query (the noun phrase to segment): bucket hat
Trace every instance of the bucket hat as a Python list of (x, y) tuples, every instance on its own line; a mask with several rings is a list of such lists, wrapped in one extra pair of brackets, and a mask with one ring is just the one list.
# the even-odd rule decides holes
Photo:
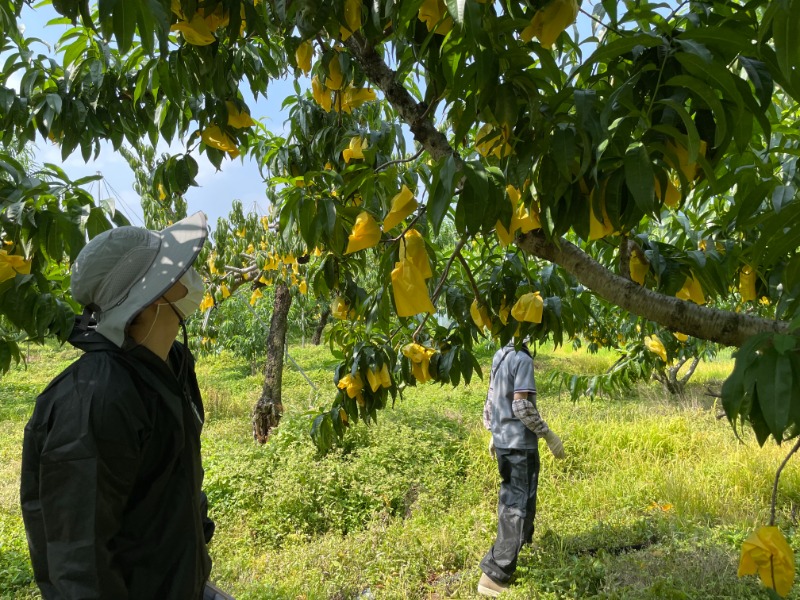
[(200, 211), (160, 231), (152, 231), (145, 228), (129, 226), (114, 228), (97, 235), (81, 250), (72, 267), (71, 290), (74, 299), (93, 313), (97, 322), (97, 331), (121, 348), (125, 342), (126, 330), (136, 315), (168, 291), (194, 263), (208, 235), (206, 215)]

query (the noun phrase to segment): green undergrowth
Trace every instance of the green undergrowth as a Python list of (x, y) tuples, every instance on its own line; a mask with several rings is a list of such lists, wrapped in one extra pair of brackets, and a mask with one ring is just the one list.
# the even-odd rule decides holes
[[(240, 599), (473, 598), (479, 573), (478, 563), (494, 539), (498, 474), (487, 452), (488, 435), (480, 424), (486, 381), (456, 388), (429, 385), (406, 389), (393, 410), (382, 411), (377, 424), (353, 426), (341, 448), (319, 457), (308, 436), (311, 414), (333, 399), (331, 354), (323, 347), (292, 347), (288, 350), (303, 372), (289, 362), (284, 372), (284, 420), (265, 446), (253, 443), (248, 411), (260, 393), (261, 379), (244, 363), (227, 354), (199, 360), (198, 373), (208, 409), (203, 445), (207, 491), (217, 532), (210, 548), (215, 562), (213, 579)], [(623, 398), (573, 402), (558, 388), (540, 389), (539, 403), (544, 417), (564, 440), (568, 458), (556, 463), (542, 444), (542, 469), (534, 545), (522, 551), (516, 580), (506, 598), (721, 599), (769, 598), (757, 578), (736, 578), (739, 545), (755, 527), (767, 521), (773, 475), (788, 448), (769, 445), (761, 449), (746, 431), (740, 444), (706, 388), (716, 389), (733, 365), (728, 355), (700, 366), (683, 400), (669, 398), (658, 384), (639, 385)], [(38, 350), (29, 364), (0, 379), (0, 598), (36, 598), (18, 506), (19, 460), (22, 432), (37, 392), (75, 356), (70, 350)], [(596, 354), (538, 348), (536, 377), (546, 381), (548, 371), (599, 372), (616, 359), (610, 350)], [(781, 479), (777, 521), (797, 549), (795, 511), (800, 502), (800, 475), (792, 462)], [(488, 371), (491, 348), (480, 354), (484, 372)]]

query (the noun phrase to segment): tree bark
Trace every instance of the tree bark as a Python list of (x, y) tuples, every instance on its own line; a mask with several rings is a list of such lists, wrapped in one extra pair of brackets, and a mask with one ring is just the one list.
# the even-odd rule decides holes
[[(741, 346), (749, 336), (764, 332), (788, 333), (789, 323), (780, 321), (772, 321), (757, 317), (706, 307), (655, 292), (617, 275), (601, 265), (580, 249), (562, 238), (549, 242), (539, 230), (517, 237), (517, 244), (523, 251), (561, 266), (597, 295), (635, 315), (651, 320), (671, 330), (729, 346)], [(381, 90), (411, 129), (415, 138), (435, 160), (451, 154), (460, 163), (460, 156), (453, 149), (444, 135), (436, 129), (427, 106), (416, 102), (398, 79), (397, 75), (360, 33), (348, 38), (346, 44), (370, 82)]]
[(402, 83), (398, 80), (397, 73), (388, 66), (378, 52), (365, 39), (362, 34), (353, 34), (345, 43), (356, 59), (363, 72), (370, 81), (383, 92), (387, 100), (392, 104), (409, 127), (415, 138), (428, 152), (435, 161), (453, 153), (459, 163), (461, 159), (453, 150), (444, 134), (437, 130), (429, 115), (428, 106), (423, 103), (417, 103)]
[(312, 344), (316, 346), (320, 345), (323, 331), (327, 323), (328, 319), (330, 315), (330, 309), (326, 308), (323, 312), (317, 325), (314, 334), (312, 338)]
[(787, 333), (790, 325), (786, 322), (769, 320), (758, 317), (703, 306), (652, 291), (620, 276), (615, 275), (573, 244), (562, 238), (549, 242), (541, 231), (533, 231), (518, 237), (517, 242), (522, 251), (557, 264), (576, 277), (578, 281), (602, 298), (629, 312), (660, 324), (668, 329), (728, 346), (741, 346), (749, 337), (762, 332)]
[(260, 444), (265, 444), (272, 430), (278, 426), (283, 413), (283, 407), (281, 399), (282, 381), (282, 373), (284, 361), (284, 353), (288, 323), (288, 315), (292, 300), (292, 297), (286, 283), (276, 283), (274, 304), (267, 341), (267, 358), (264, 370), (264, 381), (261, 394), (252, 411), (253, 437)]

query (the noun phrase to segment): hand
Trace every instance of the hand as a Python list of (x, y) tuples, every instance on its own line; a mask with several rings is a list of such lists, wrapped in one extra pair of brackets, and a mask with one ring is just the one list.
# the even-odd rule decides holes
[(550, 451), (556, 459), (561, 459), (566, 458), (562, 441), (558, 435), (550, 429), (544, 437)]
[(490, 439), (488, 448), (490, 455), (491, 456), (493, 460), (497, 460), (496, 449), (494, 443), (493, 436), (490, 436)]

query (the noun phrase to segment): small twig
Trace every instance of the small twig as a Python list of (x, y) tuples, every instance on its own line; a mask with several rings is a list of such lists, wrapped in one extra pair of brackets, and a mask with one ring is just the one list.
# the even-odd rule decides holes
[(685, 5), (690, 4), (691, 0), (685, 0), (678, 5), (667, 17), (665, 20), (666, 24), (667, 23), (677, 16), (678, 11), (680, 11)]
[(435, 108), (444, 96), (444, 93), (435, 98), (431, 102), (425, 109), (419, 119), (425, 119), (430, 111)]
[(646, 116), (649, 123), (652, 110), (655, 102), (658, 95), (659, 88), (660, 88), (666, 64), (669, 57), (670, 52), (668, 52), (667, 56), (664, 57), (661, 63), (657, 80), (647, 111)]
[(462, 265), (466, 272), (472, 288), (475, 295), (475, 297), (479, 304), (482, 304), (482, 301), (480, 297), (480, 293), (477, 284), (471, 271), (468, 264), (459, 250), (457, 256)]
[(771, 502), (770, 518), (769, 525), (773, 526), (775, 522), (776, 505), (778, 485), (779, 479), (782, 471), (788, 462), (792, 455), (800, 449), (800, 437), (783, 461), (777, 470), (773, 486)]
[(436, 303), (441, 292), (442, 288), (453, 262), (466, 242), (466, 238), (461, 238), (457, 244), (453, 253), (446, 264), (441, 277), (432, 297), (432, 303)]
[[(435, 290), (431, 298), (432, 303), (435, 305), (448, 275), (453, 262), (466, 242), (466, 237), (459, 240), (453, 253), (446, 263), (439, 281)], [(417, 335), (420, 333), (431, 314), (427, 312), (422, 321), (412, 335), (412, 340), (416, 342)]]
[(631, 247), (629, 238), (627, 236), (623, 236), (620, 242), (619, 251), (619, 263), (618, 268), (620, 276), (630, 281), (631, 281), (630, 265), (630, 261), (633, 251), (632, 247)]
[[(612, 31), (621, 37), (624, 36), (623, 32), (619, 30), (615, 27), (604, 23), (595, 16), (580, 8), (580, 11), (591, 19), (607, 29)], [(562, 88), (565, 89), (569, 86), (574, 78), (581, 72), (584, 65), (582, 65), (573, 70), (567, 78)], [(598, 44), (599, 47), (602, 44)]]
[(394, 164), (398, 164), (415, 161), (424, 151), (424, 147), (422, 147), (412, 156), (407, 158), (401, 159), (392, 160), (385, 163), (377, 167), (375, 170), (376, 173)]
[(257, 265), (251, 265), (247, 267), (243, 268), (239, 268), (227, 265), (224, 266), (225, 270), (233, 273), (242, 275), (249, 274), (258, 270)]
[(396, 243), (402, 240), (407, 232), (411, 230), (419, 219), (424, 215), (427, 207), (427, 205), (423, 205), (409, 223), (407, 227), (395, 238), (389, 238), (385, 240), (381, 240), (385, 243)]
[(323, 53), (329, 50), (330, 48), (326, 42), (321, 36), (322, 35), (317, 35), (316, 38), (317, 43), (319, 44), (323, 52)]
[(582, 8), (580, 8), (579, 11), (594, 21), (598, 24), (609, 30), (613, 31), (621, 36), (622, 34), (619, 30), (612, 25), (608, 25), (598, 18), (592, 14), (588, 12)]

